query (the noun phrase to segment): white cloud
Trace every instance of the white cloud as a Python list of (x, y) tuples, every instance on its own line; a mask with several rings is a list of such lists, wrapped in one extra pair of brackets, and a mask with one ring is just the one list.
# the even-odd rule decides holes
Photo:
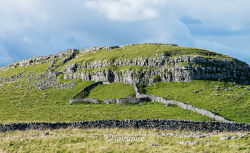
[(43, 6), (45, 6), (41, 1), (37, 0), (36, 1), (32, 0), (10, 0), (12, 1), (6, 0), (1, 0), (0, 3), (0, 15), (1, 29), (10, 32), (15, 33), (26, 28), (32, 28), (33, 26), (37, 26), (38, 24), (43, 25), (44, 22), (48, 22), (48, 21), (49, 13), (48, 15), (46, 11), (45, 13), (46, 8)]
[(158, 13), (157, 7), (159, 7), (159, 5), (164, 3), (164, 1), (162, 0), (90, 0), (85, 2), (85, 6), (91, 8), (98, 10), (101, 14), (103, 14), (107, 17), (112, 20), (119, 21), (128, 21), (126, 22), (133, 21), (151, 19), (155, 18), (159, 16), (159, 11)]
[(100, 14), (105, 16), (109, 19), (117, 21), (134, 21), (152, 19), (161, 16), (167, 16), (170, 11), (175, 14), (178, 19), (184, 16), (189, 16), (193, 18), (197, 19), (201, 21), (205, 24), (212, 26), (218, 26), (227, 28), (227, 30), (236, 31), (248, 28), (250, 24), (249, 11), (250, 0), (208, 0), (147, 0), (85, 0), (85, 6), (94, 9), (100, 13)]

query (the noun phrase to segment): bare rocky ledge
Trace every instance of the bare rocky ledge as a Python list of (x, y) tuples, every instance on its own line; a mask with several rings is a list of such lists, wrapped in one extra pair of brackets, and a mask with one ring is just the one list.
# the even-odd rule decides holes
[[(250, 69), (248, 65), (240, 64), (234, 61), (227, 60), (211, 59), (195, 56), (168, 57), (168, 56), (163, 54), (156, 57), (148, 58), (137, 58), (133, 59), (102, 61), (95, 61), (91, 63), (87, 62), (83, 62), (82, 64), (75, 64), (71, 65), (63, 70), (64, 75), (64, 79), (75, 79), (79, 78), (85, 81), (95, 81), (116, 82), (120, 82), (130, 84), (134, 82), (146, 84), (155, 82), (159, 81), (170, 82), (172, 81), (183, 82), (194, 80), (222, 80), (234, 82), (239, 82), (245, 84), (249, 84), (248, 80), (250, 75)], [(114, 66), (118, 67), (123, 66), (138, 66), (138, 68), (115, 70), (108, 68), (110, 66)], [(85, 69), (93, 69), (93, 72), (77, 72)], [(103, 70), (97, 70), (101, 68)]]

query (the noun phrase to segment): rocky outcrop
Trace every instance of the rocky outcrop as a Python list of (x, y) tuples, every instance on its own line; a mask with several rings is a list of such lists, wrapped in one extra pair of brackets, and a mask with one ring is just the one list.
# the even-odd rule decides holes
[[(236, 82), (247, 84), (249, 84), (250, 74), (250, 66), (242, 62), (227, 60), (229, 59), (221, 59), (211, 58), (211, 59), (198, 56), (192, 56), (170, 57), (165, 53), (164, 53), (155, 57), (141, 57), (132, 59), (114, 60), (109, 60), (79, 63), (71, 65), (64, 69), (63, 71), (65, 74), (63, 79), (74, 79), (79, 78), (85, 81), (98, 81), (119, 82), (132, 84), (134, 82), (145, 84), (152, 83), (156, 81), (163, 81), (167, 82), (174, 81), (180, 82), (180, 81), (203, 80), (220, 80)], [(118, 70), (111, 68), (116, 66)], [(125, 65), (127, 68), (122, 69)], [(88, 69), (88, 71), (84, 72), (85, 69)]]
[(159, 119), (147, 119), (143, 120), (103, 120), (91, 121), (69, 122), (54, 122), (26, 123), (22, 123), (4, 124), (0, 124), (0, 132), (3, 132), (19, 130), (42, 130), (47, 129), (80, 128), (84, 128), (82, 129), (91, 128), (125, 128), (150, 129), (173, 130), (177, 130), (200, 131), (210, 131), (208, 132), (217, 131), (225, 131), (229, 132), (229, 131), (233, 132), (244, 131), (250, 131), (250, 124), (242, 123), (209, 122), (201, 121), (200, 122), (196, 121), (175, 120)]
[(10, 77), (4, 78), (0, 78), (0, 84), (8, 82), (10, 82), (19, 80), (26, 77), (23, 75), (23, 72), (21, 72), (17, 74)]
[(79, 51), (75, 49), (70, 49), (63, 51), (53, 55), (45, 56), (40, 56), (33, 58), (16, 62), (4, 67), (0, 67), (0, 71), (5, 71), (11, 68), (22, 67), (24, 67), (32, 65), (48, 63), (51, 63), (51, 67), (53, 67), (53, 63), (57, 61), (61, 61), (61, 64), (63, 64), (72, 59), (79, 53)]
[(84, 50), (79, 53), (85, 53), (92, 52), (100, 50), (102, 50), (102, 49), (107, 51), (113, 49), (120, 48), (120, 46), (104, 46), (100, 47), (92, 47), (94, 48)]

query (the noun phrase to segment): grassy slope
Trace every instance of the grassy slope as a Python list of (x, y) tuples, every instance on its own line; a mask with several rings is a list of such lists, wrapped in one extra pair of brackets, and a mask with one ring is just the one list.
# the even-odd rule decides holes
[(44, 72), (45, 72), (49, 65), (48, 63), (44, 63), (46, 64), (41, 64), (25, 67), (23, 67), (11, 68), (6, 71), (0, 71), (0, 78), (4, 78), (13, 76), (18, 74), (19, 73), (24, 72), (37, 73), (36, 76), (37, 76), (43, 73)]
[[(164, 105), (157, 103), (143, 103), (140, 105), (125, 105), (125, 106), (113, 104), (89, 104), (71, 105), (67, 105), (68, 100), (85, 86), (91, 82), (81, 82), (77, 80), (78, 82), (77, 86), (71, 90), (65, 90), (47, 89), (42, 91), (38, 90), (34, 90), (20, 89), (13, 88), (12, 84), (7, 84), (1, 87), (0, 98), (0, 123), (23, 122), (50, 121), (73, 121), (92, 120), (115, 119), (136, 119), (159, 118), (179, 119), (192, 120), (211, 120), (206, 117), (197, 114), (190, 111), (183, 110), (177, 107), (165, 107)], [(111, 98), (122, 97), (126, 96), (126, 93), (131, 93), (122, 87), (118, 92), (109, 97), (107, 94), (100, 97)], [(120, 95), (124, 92), (124, 96)], [(90, 94), (91, 96), (96, 94)]]
[[(164, 107), (164, 105), (157, 103), (143, 103), (140, 105), (130, 105), (122, 106), (114, 104), (106, 105), (108, 104), (94, 104), (72, 105), (67, 105), (69, 99), (92, 82), (84, 82), (80, 80), (60, 80), (64, 83), (75, 81), (77, 84), (74, 89), (70, 90), (64, 89), (58, 89), (50, 88), (42, 91), (35, 88), (29, 89), (30, 85), (24, 78), (16, 82), (11, 82), (0, 85), (0, 123), (23, 122), (50, 121), (72, 121), (91, 120), (114, 119), (136, 119), (159, 118), (194, 120), (211, 120), (206, 117), (197, 114), (190, 111), (183, 110), (177, 107)], [(93, 90), (89, 96), (102, 99), (107, 98), (114, 98), (125, 97), (132, 94), (132, 86), (119, 84), (118, 82), (113, 84), (100, 86)], [(38, 76), (47, 69), (48, 64), (31, 66), (24, 68), (11, 69), (0, 74), (1, 77), (8, 77), (19, 73), (25, 70), (25, 74), (29, 72), (35, 73), (33, 77)], [(15, 87), (18, 85), (22, 85), (22, 87)]]
[[(238, 152), (245, 153), (249, 152), (250, 148), (250, 135), (246, 136), (240, 139), (224, 140), (220, 140), (221, 137), (230, 136), (237, 136), (237, 133), (218, 133), (210, 137), (201, 138), (187, 137), (182, 137), (192, 132), (186, 131), (170, 131), (142, 129), (84, 129), (86, 130), (78, 129), (65, 129), (61, 130), (45, 130), (37, 131), (33, 130), (29, 131), (19, 131), (0, 133), (0, 152), (84, 152), (101, 152), (103, 153), (110, 152), (164, 152), (168, 153), (177, 152), (211, 152), (234, 153)], [(128, 137), (126, 138), (140, 137), (142, 141), (117, 141), (114, 139), (120, 137)], [(158, 133), (174, 133), (180, 135), (175, 137), (158, 135)], [(197, 142), (200, 144), (190, 145), (183, 145), (178, 142)], [(105, 136), (108, 134), (114, 138), (107, 140)], [(45, 135), (46, 132), (49, 132), (49, 135)], [(200, 135), (201, 133), (191, 133)]]
[(88, 96), (88, 98), (97, 98), (101, 100), (112, 98), (123, 98), (134, 94), (134, 90), (132, 85), (117, 83), (110, 83), (112, 84), (107, 84), (99, 85), (95, 88), (92, 90)]
[[(215, 81), (194, 81), (190, 82), (184, 82), (180, 83), (174, 82), (165, 83), (161, 82), (147, 87), (146, 90), (148, 94), (152, 94), (162, 96), (170, 99), (182, 101), (193, 105), (197, 107), (206, 109), (211, 111), (231, 120), (242, 122), (250, 122), (250, 92), (249, 90), (237, 88), (238, 85), (234, 85), (230, 83), (221, 82)], [(223, 90), (217, 90), (213, 87), (218, 86), (225, 88)], [(199, 93), (194, 93), (194, 90), (199, 90)], [(229, 91), (224, 90), (229, 89), (229, 88), (233, 90)]]
[(84, 61), (93, 62), (91, 61), (100, 60), (105, 60), (118, 59), (116, 60), (129, 59), (139, 57), (149, 57), (156, 56), (156, 54), (165, 53), (166, 53), (170, 56), (194, 55), (203, 56), (209, 58), (225, 58), (231, 60), (236, 60), (230, 57), (214, 52), (196, 48), (185, 47), (175, 46), (156, 44), (136, 44), (138, 45), (126, 46), (121, 48), (113, 49), (108, 51), (104, 50), (95, 51), (95, 52), (81, 54), (76, 58), (72, 60), (65, 64), (65, 66), (67, 66), (74, 63), (80, 63)]

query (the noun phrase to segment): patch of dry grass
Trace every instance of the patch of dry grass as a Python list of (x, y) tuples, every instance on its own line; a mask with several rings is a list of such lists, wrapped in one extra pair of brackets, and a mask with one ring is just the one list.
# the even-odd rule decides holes
[[(207, 133), (184, 131), (171, 131), (152, 129), (62, 129), (58, 130), (45, 130), (15, 131), (3, 133), (0, 133), (0, 152), (227, 152), (248, 152), (250, 148), (250, 138), (249, 134), (239, 139), (239, 133), (230, 133), (226, 132), (218, 133)], [(235, 136), (235, 139), (225, 140), (219, 139), (226, 136)], [(197, 137), (203, 135), (210, 135), (199, 138)], [(180, 144), (182, 143), (195, 143), (193, 144)]]

